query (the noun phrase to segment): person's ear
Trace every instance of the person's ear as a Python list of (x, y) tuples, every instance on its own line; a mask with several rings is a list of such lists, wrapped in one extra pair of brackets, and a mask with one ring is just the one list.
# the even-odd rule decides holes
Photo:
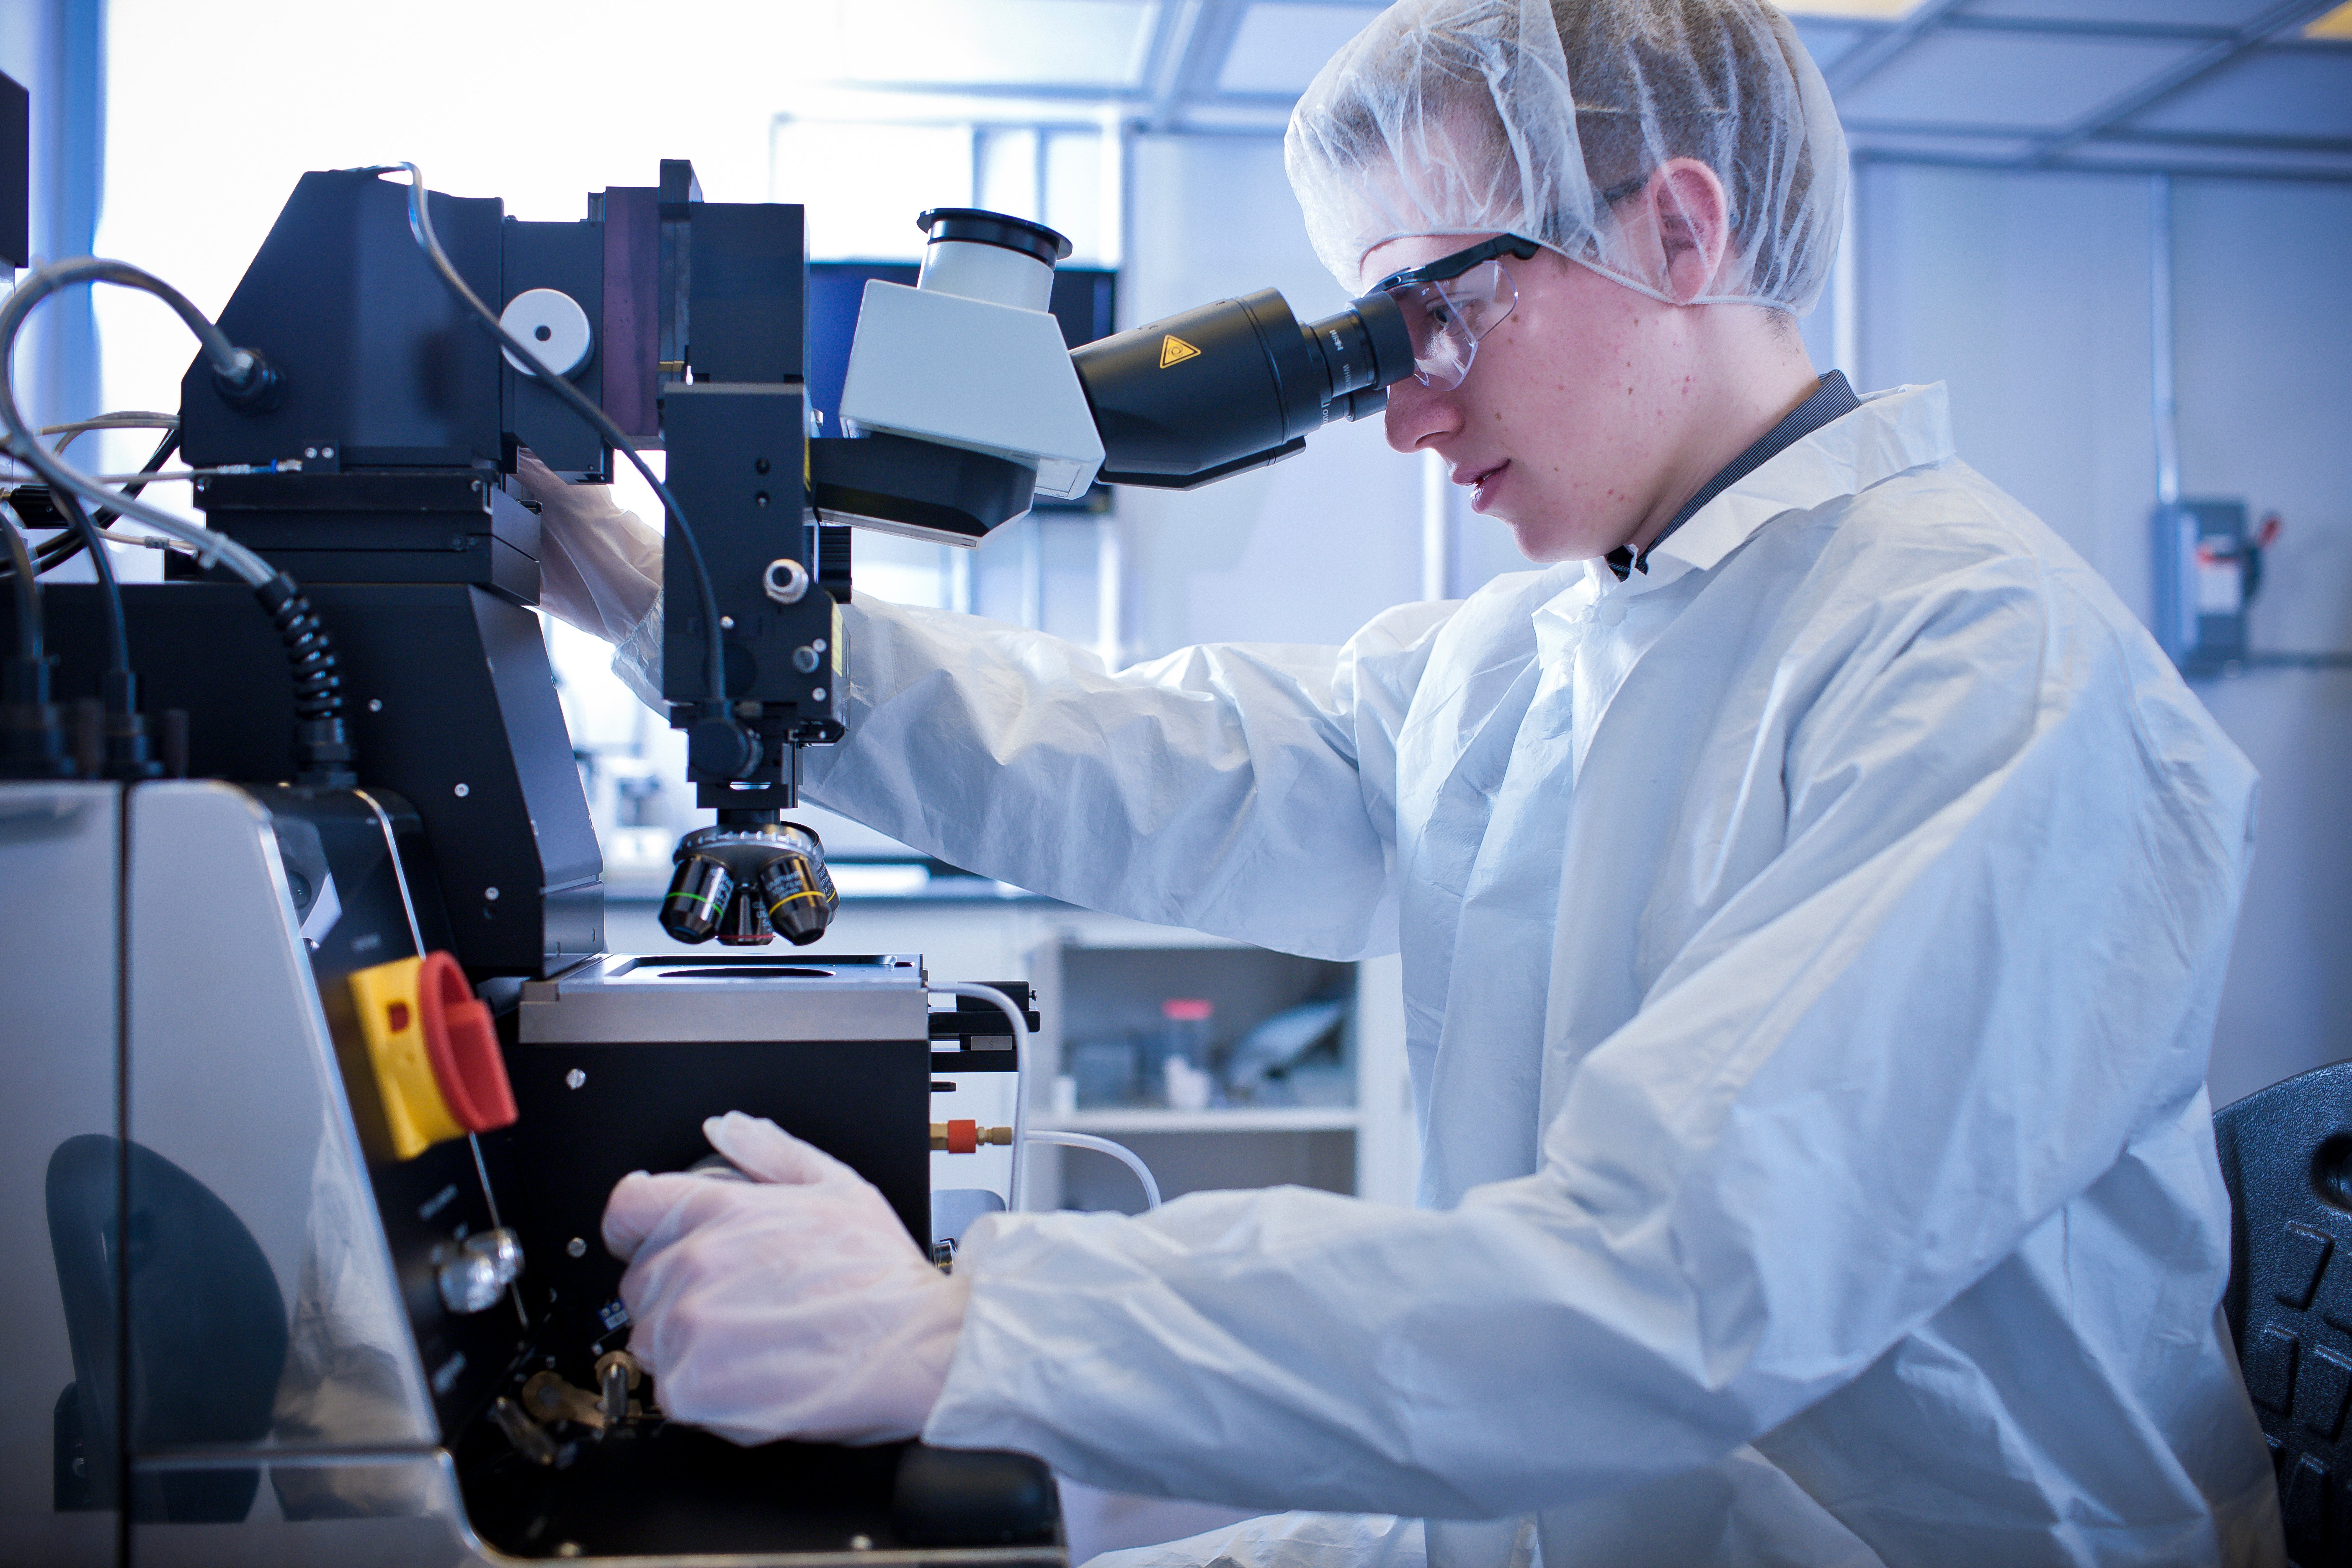
[(1695, 159), (1675, 157), (1654, 173), (1642, 196), (1654, 216), (1663, 258), (1665, 291), (1679, 304), (1709, 294), (1730, 245), (1728, 202), (1721, 181), (1709, 166)]

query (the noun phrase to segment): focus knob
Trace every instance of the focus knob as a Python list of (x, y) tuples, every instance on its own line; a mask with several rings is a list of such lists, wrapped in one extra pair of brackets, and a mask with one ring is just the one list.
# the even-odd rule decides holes
[(746, 779), (758, 769), (763, 752), (758, 737), (724, 713), (699, 718), (688, 731), (688, 760), (691, 775), (703, 779)]
[(523, 1255), (519, 1238), (511, 1229), (497, 1227), (468, 1237), (459, 1244), (457, 1256), (442, 1262), (436, 1271), (436, 1287), (447, 1310), (464, 1316), (487, 1310), (498, 1301), (522, 1269)]
[(594, 333), (586, 312), (572, 297), (557, 289), (540, 288), (524, 290), (509, 302), (500, 318), (500, 326), (530, 348), (537, 364), (525, 364), (510, 349), (501, 348), (502, 356), (514, 370), (528, 375), (545, 374), (570, 378), (586, 364), (593, 350)]

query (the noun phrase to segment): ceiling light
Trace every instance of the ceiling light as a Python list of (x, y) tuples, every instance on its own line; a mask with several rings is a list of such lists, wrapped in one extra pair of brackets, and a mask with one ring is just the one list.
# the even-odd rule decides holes
[(2327, 39), (2352, 39), (2352, 2), (2340, 5), (2308, 25), (2303, 31), (2306, 37)]

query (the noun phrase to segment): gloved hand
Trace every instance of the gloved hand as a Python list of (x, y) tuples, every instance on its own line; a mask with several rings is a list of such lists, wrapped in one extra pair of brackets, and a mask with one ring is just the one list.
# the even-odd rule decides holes
[(761, 1119), (734, 1111), (704, 1122), (709, 1143), (753, 1180), (750, 1184), (685, 1173), (626, 1175), (614, 1189), (602, 1225), (605, 1246), (628, 1264), (620, 1292), (634, 1321), (630, 1348), (659, 1381), (659, 1403), (667, 1414), (746, 1444), (784, 1437), (852, 1443), (887, 1442), (918, 1435), (942, 1389), (970, 1295), (968, 1283), (940, 1273), (918, 1248), (881, 1194), (847, 1166)]
[(517, 477), (541, 507), (541, 606), (562, 621), (616, 645), (650, 612), (662, 582), (663, 534), (614, 502), (608, 484), (566, 484), (527, 448), (518, 452)]

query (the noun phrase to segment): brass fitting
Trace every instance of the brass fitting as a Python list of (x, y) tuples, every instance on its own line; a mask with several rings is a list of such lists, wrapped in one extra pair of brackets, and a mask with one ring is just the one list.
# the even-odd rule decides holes
[(1008, 1126), (983, 1127), (970, 1119), (930, 1123), (930, 1149), (955, 1153), (971, 1153), (983, 1144), (1009, 1146), (1013, 1140), (1013, 1130)]

